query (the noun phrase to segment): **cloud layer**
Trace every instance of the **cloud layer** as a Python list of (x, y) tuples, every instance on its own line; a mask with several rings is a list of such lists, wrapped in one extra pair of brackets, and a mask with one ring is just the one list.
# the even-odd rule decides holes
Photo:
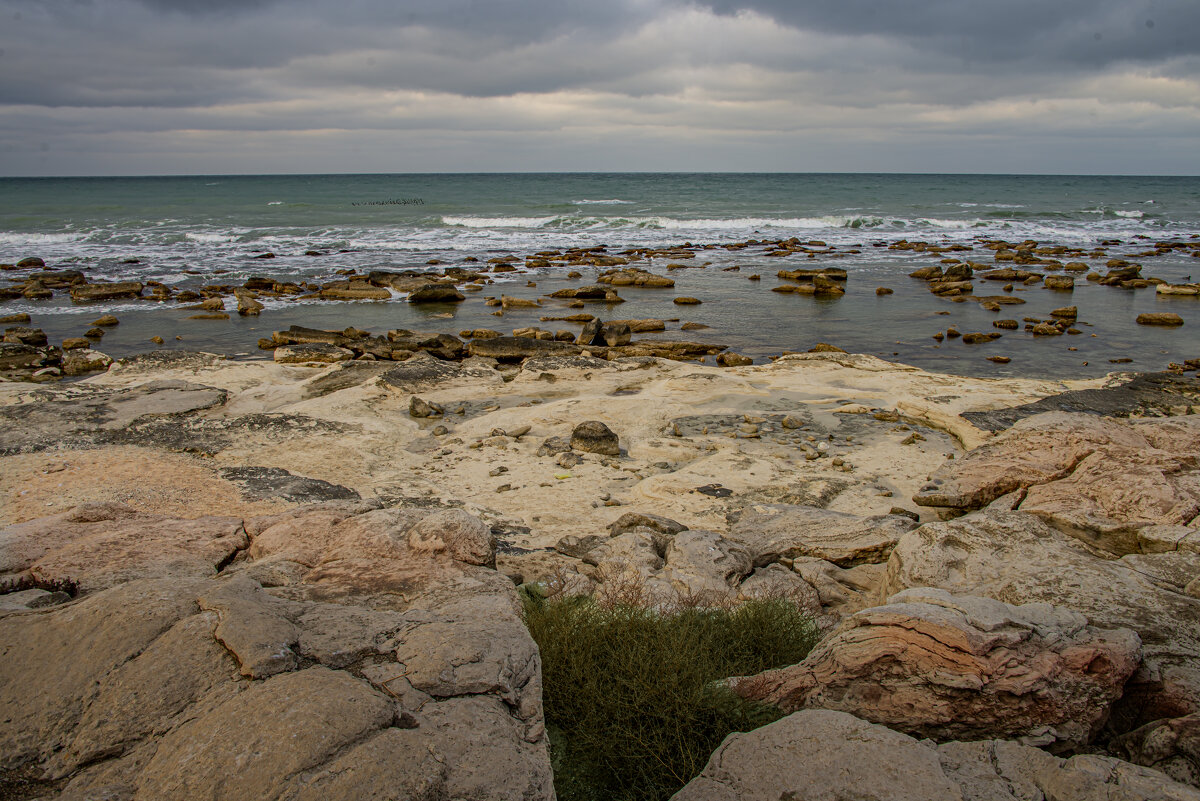
[(618, 0), (606, 3), (542, 0), (424, 0), (420, 2), (281, 0), (0, 0), (0, 175), (512, 170), (808, 170), (1200, 173), (1200, 25), (1200, 5), (1191, 0), (921, 0), (902, 4), (871, 0), (719, 0), (706, 4), (655, 0)]

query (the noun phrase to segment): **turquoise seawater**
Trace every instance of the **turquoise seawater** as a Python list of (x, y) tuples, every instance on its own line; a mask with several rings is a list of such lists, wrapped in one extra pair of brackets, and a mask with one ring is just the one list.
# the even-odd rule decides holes
[[(696, 261), (712, 266), (674, 272), (675, 290), (626, 290), (627, 304), (596, 312), (607, 318), (674, 317), (710, 324), (708, 330), (662, 336), (719, 341), (760, 360), (786, 349), (803, 350), (820, 340), (943, 371), (990, 375), (1097, 375), (1116, 368), (1108, 359), (1132, 357), (1131, 369), (1161, 369), (1169, 362), (1200, 356), (1200, 299), (1155, 297), (1153, 289), (1130, 291), (1085, 284), (1068, 295), (1035, 288), (1021, 294), (1028, 302), (998, 316), (1043, 316), (1059, 305), (1078, 304), (1085, 334), (1043, 341), (1015, 331), (988, 345), (936, 344), (931, 334), (952, 324), (962, 331), (989, 330), (996, 315), (974, 305), (935, 299), (907, 273), (938, 259), (879, 246), (902, 239), (972, 246), (968, 259), (991, 261), (982, 240), (1000, 239), (1093, 248), (1105, 241), (1108, 254), (1144, 263), (1144, 274), (1175, 282), (1200, 277), (1200, 261), (1180, 251), (1143, 257), (1156, 241), (1189, 241), (1200, 235), (1200, 179), (1188, 177), (769, 174), (716, 174), (564, 174), (232, 176), (0, 179), (0, 263), (36, 254), (55, 267), (85, 270), (93, 280), (157, 280), (179, 287), (240, 283), (252, 275), (320, 281), (338, 278), (337, 270), (424, 269), (431, 258), (455, 265), (465, 258), (604, 244), (612, 253), (627, 247), (708, 244), (797, 237), (859, 252), (834, 260), (766, 259), (760, 249), (704, 251)], [(100, 346), (115, 356), (146, 349), (151, 334), (164, 335), (172, 346), (251, 354), (257, 337), (292, 323), (377, 330), (405, 327), (452, 332), (481, 325), (504, 330), (537, 323), (538, 312), (494, 318), (480, 295), (505, 293), (533, 297), (570, 284), (561, 267), (513, 277), (453, 308), (410, 308), (401, 297), (376, 303), (271, 302), (260, 319), (193, 322), (178, 308), (140, 300), (77, 307), (67, 299), (4, 302), (0, 315), (26, 311), (53, 337), (78, 335), (96, 315), (111, 311), (124, 321)], [(846, 295), (835, 302), (771, 293), (775, 270), (828, 264), (850, 272)], [(1179, 329), (1145, 329), (1132, 322), (1141, 311), (1174, 311), (1186, 319)], [(681, 310), (670, 299), (682, 294), (700, 297), (703, 305)], [(1008, 366), (985, 361), (992, 353), (1012, 356)], [(277, 254), (269, 262), (252, 258), (263, 250)], [(889, 286), (896, 294), (879, 298), (876, 286)], [(654, 260), (649, 268), (665, 273), (666, 261)], [(763, 274), (763, 282), (745, 281), (750, 272)]]

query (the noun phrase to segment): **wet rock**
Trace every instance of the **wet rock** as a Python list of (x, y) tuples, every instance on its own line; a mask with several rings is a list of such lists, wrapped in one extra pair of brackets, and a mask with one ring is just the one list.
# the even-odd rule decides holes
[(912, 735), (940, 740), (1023, 737), (1059, 747), (1082, 747), (1093, 740), (1140, 659), (1140, 638), (1129, 629), (1101, 630), (1090, 626), (1083, 614), (1045, 604), (1010, 605), (992, 599), (953, 595), (943, 590), (920, 588), (897, 593), (885, 605), (856, 612), (800, 664), (732, 681), (734, 691), (752, 700), (774, 704), (788, 712), (804, 708), (836, 709)]
[(724, 367), (731, 367), (744, 366), (753, 364), (753, 359), (747, 356), (734, 353), (727, 352), (717, 355), (717, 365)]
[(1060, 291), (1071, 291), (1074, 287), (1074, 278), (1070, 276), (1061, 276), (1049, 275), (1044, 278), (1044, 286), (1048, 289)]
[(576, 355), (582, 353), (582, 348), (574, 344), (549, 340), (541, 340), (529, 338), (509, 337), (502, 336), (483, 340), (473, 340), (468, 347), (468, 351), (471, 355), (497, 359), (502, 362), (514, 362), (533, 357), (545, 356)]
[(26, 257), (21, 259), (16, 263), (16, 267), (20, 269), (39, 268), (43, 268), (46, 266), (44, 260), (39, 257)]
[(1180, 326), (1184, 324), (1182, 317), (1178, 314), (1166, 312), (1159, 312), (1157, 313), (1143, 313), (1138, 315), (1136, 319), (1137, 324), (1149, 326)]
[(697, 305), (701, 303), (699, 299), (687, 296), (676, 297), (673, 302), (678, 305)]
[(412, 292), (408, 298), (408, 303), (456, 303), (465, 300), (465, 296), (461, 293), (451, 284), (443, 284), (431, 283), (419, 288)]
[(990, 342), (1001, 337), (1001, 334), (993, 332), (984, 333), (978, 332), (973, 332), (962, 335), (962, 341), (966, 344), (978, 344)]
[(115, 282), (111, 283), (97, 283), (73, 285), (70, 289), (71, 298), (76, 302), (87, 302), (92, 301), (139, 297), (143, 291), (144, 285), (139, 282)]
[(618, 456), (620, 452), (618, 436), (601, 421), (586, 421), (575, 426), (572, 432), (570, 440), (570, 446), (572, 450), (612, 456)]
[(64, 375), (71, 376), (78, 376), (107, 370), (113, 364), (113, 359), (105, 354), (85, 347), (86, 348), (74, 349), (64, 353), (61, 366)]

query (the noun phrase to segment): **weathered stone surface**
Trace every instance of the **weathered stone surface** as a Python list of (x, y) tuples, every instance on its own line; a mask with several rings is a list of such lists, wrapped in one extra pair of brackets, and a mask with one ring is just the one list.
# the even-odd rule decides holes
[(78, 376), (107, 370), (113, 362), (112, 358), (105, 354), (85, 347), (80, 349), (75, 349), (65, 352), (62, 363), (62, 369), (65, 376)]
[(671, 585), (672, 590), (682, 596), (727, 595), (753, 570), (751, 553), (743, 546), (712, 531), (687, 530), (665, 539), (665, 565), (656, 577)]
[(1009, 493), (1020, 490), (1026, 493), (1017, 508), (1036, 514), (1067, 533), (1119, 555), (1138, 551), (1137, 531), (1147, 526), (1186, 524), (1200, 513), (1200, 417), (1192, 416), (1129, 423), (1082, 414), (1050, 413), (1023, 420), (1011, 429), (959, 460), (938, 469), (931, 482), (913, 497), (918, 504), (963, 509), (977, 509)]
[(346, 348), (324, 343), (299, 344), (283, 345), (275, 349), (273, 358), (276, 363), (287, 364), (307, 363), (311, 362), (330, 363), (346, 361), (354, 358), (354, 352)]
[(1058, 801), (1199, 801), (1200, 793), (1154, 770), (1107, 757), (1086, 755), (1062, 759), (1035, 748), (1007, 741), (953, 742), (934, 747), (907, 736), (843, 713), (823, 710), (803, 710), (752, 732), (730, 734), (713, 755), (702, 773), (672, 797), (672, 801), (764, 801), (768, 799), (809, 799), (825, 801), (1021, 801), (1043, 799)]
[(397, 714), (392, 699), (350, 675), (318, 666), (257, 683), (166, 735), (136, 784), (138, 797), (203, 799), (264, 798), (275, 796), (281, 784), (291, 776), (317, 766), (334, 756), (338, 751), (391, 724)]
[(587, 421), (574, 426), (570, 440), (570, 446), (573, 450), (612, 456), (620, 455), (619, 438), (608, 426), (599, 421)]
[(390, 390), (400, 394), (410, 394), (458, 381), (501, 383), (503, 378), (494, 370), (476, 361), (458, 363), (441, 360), (426, 353), (418, 353), (401, 363), (389, 368), (380, 377), (380, 384)]
[[(947, 522), (927, 524), (905, 535), (892, 552), (880, 598), (910, 587), (934, 587), (957, 593), (989, 597), (1011, 604), (1046, 603), (1083, 613), (1093, 626), (1105, 629), (1128, 628), (1137, 633), (1143, 642), (1143, 660), (1115, 708), (1113, 727), (1120, 733), (1153, 720), (1200, 711), (1200, 625), (1200, 600), (1161, 586), (1158, 581), (1120, 560), (1096, 557), (1085, 545), (1051, 527), (1031, 513), (985, 511)], [(1189, 554), (1158, 554), (1165, 559), (1186, 558)]]
[(759, 504), (747, 508), (730, 530), (729, 537), (747, 546), (753, 552), (755, 565), (763, 566), (780, 559), (807, 556), (821, 558), (842, 567), (849, 567), (859, 564), (885, 562), (895, 544), (904, 534), (917, 526), (910, 518), (898, 515), (864, 517), (807, 506), (780, 504)]
[(140, 578), (213, 576), (220, 565), (249, 543), (240, 518), (204, 517), (189, 521), (142, 513), (118, 503), (98, 503), (79, 506), (66, 513), (21, 523), (0, 531), (0, 575), (28, 573), (45, 582), (72, 580), (85, 591), (105, 588)]
[(617, 536), (635, 528), (648, 528), (669, 536), (687, 530), (687, 526), (679, 522), (663, 516), (648, 513), (636, 512), (626, 512), (607, 527), (611, 536)]
[(907, 736), (839, 712), (812, 710), (796, 713), (752, 732), (731, 734), (713, 754), (702, 773), (672, 797), (673, 801), (764, 801), (768, 799), (854, 799), (858, 801), (963, 801), (961, 791), (942, 771), (936, 751)]
[(992, 599), (953, 595), (942, 590), (922, 588), (903, 591), (888, 599), (887, 605), (862, 610), (847, 619), (800, 664), (735, 680), (732, 687), (743, 696), (777, 705), (789, 712), (804, 708), (836, 709), (917, 736), (941, 740), (1021, 737), (1041, 743), (1074, 748), (1093, 740), (1140, 659), (1140, 639), (1129, 629), (1101, 630), (1089, 626), (1082, 614), (1046, 604), (1009, 605)]
[(435, 511), (414, 525), (408, 532), (408, 544), (415, 550), (447, 554), (456, 560), (470, 564), (495, 566), (495, 543), (488, 526), (478, 518), (458, 509)]
[(1183, 717), (1154, 721), (1115, 739), (1110, 745), (1110, 750), (1120, 757), (1134, 763), (1159, 770), (1180, 782), (1200, 787), (1200, 713), (1194, 713)]
[(134, 580), (57, 607), (0, 613), (0, 769), (40, 782), (45, 799), (114, 798), (392, 798), (403, 789), (411, 798), (550, 799), (553, 793), (541, 704), (540, 663), (536, 646), (524, 628), (512, 582), (493, 570), (453, 558), (483, 561), (490, 553), (490, 532), (485, 523), (458, 510), (380, 509), (378, 502), (334, 501), (247, 522), (255, 546), (214, 579)]

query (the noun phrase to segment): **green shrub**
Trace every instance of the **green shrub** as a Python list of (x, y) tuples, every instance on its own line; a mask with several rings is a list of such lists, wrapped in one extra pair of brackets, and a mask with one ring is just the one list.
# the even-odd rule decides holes
[(676, 604), (670, 609), (631, 603), (605, 604), (588, 597), (545, 598), (525, 593), (526, 622), (542, 653), (545, 716), (550, 738), (556, 790), (561, 801), (590, 801), (666, 799), (701, 771), (713, 751), (730, 732), (750, 730), (777, 719), (782, 713), (773, 707), (748, 702), (733, 694), (718, 680), (799, 662), (817, 639), (815, 625), (786, 598), (752, 600), (738, 606), (707, 607), (693, 604)]

